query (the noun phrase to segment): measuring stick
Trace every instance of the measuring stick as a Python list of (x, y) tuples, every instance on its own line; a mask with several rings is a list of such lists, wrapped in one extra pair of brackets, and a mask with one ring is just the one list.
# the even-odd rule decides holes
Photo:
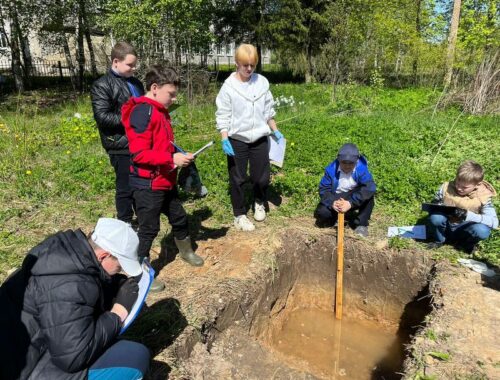
[(344, 213), (338, 212), (337, 237), (337, 268), (336, 281), (335, 304), (335, 315), (338, 320), (342, 319), (342, 301), (343, 279), (343, 270), (344, 248)]

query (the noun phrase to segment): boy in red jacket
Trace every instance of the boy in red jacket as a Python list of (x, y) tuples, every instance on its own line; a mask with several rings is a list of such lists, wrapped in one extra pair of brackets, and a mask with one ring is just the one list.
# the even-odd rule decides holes
[[(131, 156), (130, 175), (129, 182), (133, 192), (139, 224), (139, 244), (138, 255), (140, 259), (148, 256), (152, 244), (160, 229), (160, 213), (165, 214), (171, 224), (176, 244), (179, 250), (179, 256), (193, 266), (203, 266), (204, 260), (193, 252), (191, 240), (188, 234), (188, 220), (187, 215), (178, 196), (176, 184), (178, 167), (186, 167), (194, 161), (194, 156), (190, 153), (177, 152), (173, 144), (174, 138), (168, 108), (175, 100), (180, 82), (178, 74), (172, 69), (156, 65), (150, 68), (145, 77), (146, 95), (138, 98), (132, 98), (122, 107), (122, 120), (129, 143), (129, 148)], [(152, 290), (162, 290), (164, 285), (157, 282)]]

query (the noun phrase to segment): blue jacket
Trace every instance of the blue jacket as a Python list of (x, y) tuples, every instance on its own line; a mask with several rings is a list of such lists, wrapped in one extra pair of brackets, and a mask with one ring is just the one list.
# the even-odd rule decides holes
[[(353, 207), (358, 207), (364, 202), (374, 196), (376, 190), (376, 186), (372, 176), (368, 169), (368, 163), (365, 157), (361, 156), (358, 161), (353, 173), (353, 178), (358, 184), (351, 192), (347, 199)], [(331, 208), (339, 181), (340, 172), (338, 170), (339, 166), (339, 162), (337, 159), (326, 167), (324, 175), (319, 184), (319, 194), (321, 198), (321, 203), (326, 207)]]

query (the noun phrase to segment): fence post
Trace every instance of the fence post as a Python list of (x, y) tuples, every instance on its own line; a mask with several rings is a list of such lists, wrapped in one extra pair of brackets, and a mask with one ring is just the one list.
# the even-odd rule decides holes
[(62, 83), (63, 80), (63, 74), (61, 61), (58, 61), (58, 66), (60, 77)]

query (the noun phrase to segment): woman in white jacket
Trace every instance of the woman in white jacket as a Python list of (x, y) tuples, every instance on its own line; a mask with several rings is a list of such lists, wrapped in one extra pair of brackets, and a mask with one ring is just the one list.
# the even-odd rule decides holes
[(229, 76), (224, 83), (216, 99), (217, 110), (216, 115), (217, 128), (221, 134), (223, 150), (227, 156), (229, 176), (231, 188), (230, 193), (234, 216), (234, 224), (237, 229), (250, 232), (256, 228), (246, 215), (245, 200), (243, 186), (246, 179), (248, 165), (250, 169), (250, 178), (253, 186), (254, 200), (254, 220), (263, 221), (266, 217), (265, 205), (267, 201), (267, 191), (270, 179), (270, 173), (268, 136), (272, 133), (277, 140), (283, 139), (283, 135), (278, 131), (274, 118), (275, 114), (273, 97), (269, 89), (269, 83), (265, 77), (254, 72), (259, 57), (256, 49), (253, 45), (243, 44), (237, 48), (235, 53), (236, 71)]

